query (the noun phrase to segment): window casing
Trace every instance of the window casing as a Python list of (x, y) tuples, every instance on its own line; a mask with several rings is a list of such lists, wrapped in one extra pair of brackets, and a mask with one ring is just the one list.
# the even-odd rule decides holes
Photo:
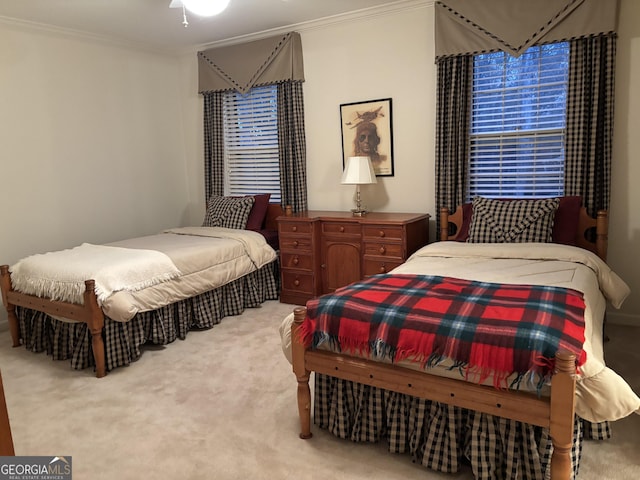
[(515, 58), (504, 52), (474, 55), (472, 94), (468, 199), (478, 196), (494, 198), (550, 197), (563, 195), (564, 183), (566, 107), (569, 59), (569, 43), (564, 42), (531, 47), (521, 57)]
[(225, 195), (240, 196), (262, 193), (271, 193), (270, 203), (281, 203), (279, 155), (278, 153), (277, 90), (276, 84), (252, 88), (247, 94), (243, 95), (235, 91), (225, 93), (223, 103), (224, 139), (224, 156), (225, 168), (224, 191)]

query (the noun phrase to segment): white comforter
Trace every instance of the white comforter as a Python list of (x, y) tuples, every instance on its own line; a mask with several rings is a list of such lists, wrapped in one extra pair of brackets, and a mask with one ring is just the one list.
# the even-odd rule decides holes
[[(629, 287), (596, 255), (576, 247), (552, 244), (475, 244), (456, 242), (437, 242), (426, 246), (414, 253), (407, 262), (393, 270), (393, 273), (438, 275), (490, 282), (535, 285), (550, 285), (570, 288), (583, 292), (585, 300), (585, 342), (584, 347), (588, 359), (581, 369), (576, 388), (576, 413), (586, 420), (597, 422), (622, 418), (634, 412), (640, 414), (640, 399), (622, 378), (604, 364), (602, 331), (604, 314), (607, 300), (618, 309), (629, 293)], [(283, 349), (286, 349), (286, 324), (290, 325), (291, 315), (282, 323)]]
[[(73, 281), (80, 285), (76, 289), (84, 290), (84, 280), (93, 279), (97, 285), (109, 285), (100, 289), (99, 302), (106, 315), (117, 321), (128, 321), (137, 313), (156, 309), (172, 303), (219, 287), (257, 270), (276, 259), (276, 252), (266, 242), (265, 238), (257, 232), (216, 227), (186, 227), (171, 229), (156, 235), (134, 238), (93, 248), (94, 257), (85, 255), (82, 262), (71, 262), (78, 256), (71, 254), (75, 249), (28, 257), (11, 266), (13, 284), (16, 290), (51, 297), (56, 285), (48, 291), (40, 289), (37, 293), (24, 288), (29, 281), (23, 280), (24, 264), (33, 262), (34, 266), (29, 267), (31, 276), (41, 262), (41, 257), (56, 258), (56, 262), (49, 264), (49, 271), (46, 276), (62, 281), (60, 266), (67, 263), (66, 270), (73, 263)], [(81, 299), (62, 298), (59, 293), (56, 298), (81, 303)]]

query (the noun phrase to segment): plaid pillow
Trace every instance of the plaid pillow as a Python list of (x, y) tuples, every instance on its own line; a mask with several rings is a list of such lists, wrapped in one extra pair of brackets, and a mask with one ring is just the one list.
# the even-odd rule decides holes
[(202, 227), (223, 227), (235, 229), (245, 229), (250, 212), (255, 200), (253, 196), (236, 198), (212, 195), (207, 203), (207, 207), (205, 216)]
[(473, 199), (473, 212), (467, 242), (474, 243), (516, 243), (531, 242), (542, 243), (551, 242), (555, 212), (559, 205), (559, 198), (550, 198), (535, 200), (523, 200), (503, 201), (477, 197)]

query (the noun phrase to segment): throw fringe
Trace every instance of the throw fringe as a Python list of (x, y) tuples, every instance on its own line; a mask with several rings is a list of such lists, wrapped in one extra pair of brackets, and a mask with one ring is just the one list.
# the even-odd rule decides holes
[(370, 358), (374, 360), (385, 360), (395, 363), (406, 360), (419, 364), (425, 369), (434, 368), (449, 360), (454, 363), (445, 368), (450, 371), (457, 370), (462, 378), (473, 383), (483, 384), (490, 379), (495, 389), (520, 389), (528, 387), (540, 396), (545, 385), (550, 383), (553, 372), (554, 359), (538, 357), (530, 369), (524, 372), (498, 370), (477, 364), (473, 364), (466, 360), (456, 359), (437, 352), (427, 356), (420, 352), (402, 351), (379, 339), (369, 343), (362, 343), (346, 337), (340, 337), (323, 332), (314, 331), (313, 321), (306, 319), (298, 331), (298, 340), (308, 348), (317, 349), (324, 345), (332, 351)]
[(62, 301), (80, 304), (84, 303), (85, 281), (91, 279), (95, 282), (95, 291), (100, 305), (113, 293), (124, 290), (137, 291), (179, 277), (181, 273), (168, 256), (161, 252), (153, 250), (134, 249), (85, 243), (71, 249), (34, 255), (21, 259), (11, 267), (11, 279), (14, 290), (24, 293), (52, 299), (56, 301)]

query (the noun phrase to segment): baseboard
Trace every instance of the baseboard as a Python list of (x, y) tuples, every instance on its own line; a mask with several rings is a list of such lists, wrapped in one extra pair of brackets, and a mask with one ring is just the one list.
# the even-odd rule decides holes
[(607, 323), (616, 325), (627, 326), (640, 327), (640, 315), (636, 314), (626, 314), (618, 312), (613, 311), (607, 311), (606, 315), (606, 319)]

